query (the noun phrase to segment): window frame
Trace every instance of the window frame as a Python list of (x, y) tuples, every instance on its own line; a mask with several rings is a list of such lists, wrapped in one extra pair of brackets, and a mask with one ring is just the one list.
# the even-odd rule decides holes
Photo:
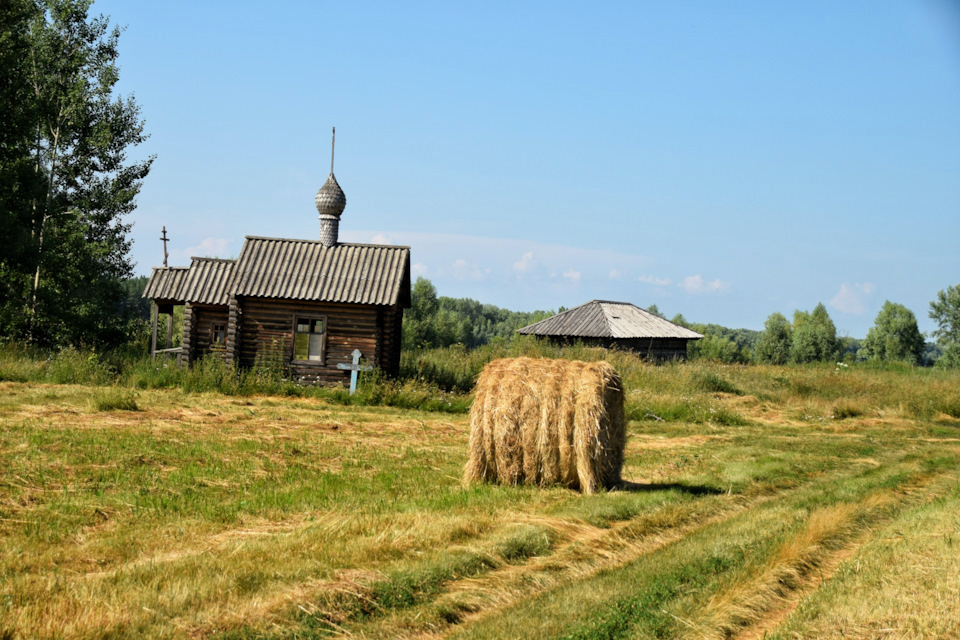
[[(292, 334), (293, 338), (290, 358), (292, 363), (299, 365), (316, 366), (325, 366), (327, 348), (328, 320), (326, 315), (321, 314), (317, 315), (295, 315), (293, 319), (292, 330)], [(321, 341), (319, 359), (310, 359), (310, 355), (309, 338), (308, 343), (307, 359), (301, 359), (297, 358), (297, 335), (303, 333), (308, 336), (313, 335), (322, 335)], [(298, 327), (302, 322), (312, 323), (317, 321), (321, 322), (324, 330), (318, 334), (312, 332), (299, 332)]]
[[(220, 349), (226, 347), (227, 337), (227, 322), (222, 322), (212, 321), (210, 325), (210, 347), (213, 349)], [(218, 342), (216, 339), (218, 333), (217, 326), (222, 327), (222, 332), (223, 340)]]

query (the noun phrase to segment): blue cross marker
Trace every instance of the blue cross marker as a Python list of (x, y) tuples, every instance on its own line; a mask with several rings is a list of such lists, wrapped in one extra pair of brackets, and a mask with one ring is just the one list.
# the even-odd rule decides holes
[(337, 368), (343, 370), (351, 370), (350, 394), (353, 395), (356, 390), (358, 376), (358, 372), (371, 370), (374, 368), (369, 365), (360, 365), (360, 359), (362, 355), (358, 348), (353, 350), (352, 355), (353, 359), (352, 363), (338, 363)]

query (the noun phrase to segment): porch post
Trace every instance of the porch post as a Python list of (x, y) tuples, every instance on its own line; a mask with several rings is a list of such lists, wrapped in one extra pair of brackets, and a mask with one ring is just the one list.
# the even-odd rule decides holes
[(151, 301), (152, 321), (152, 329), (151, 352), (151, 357), (154, 362), (156, 358), (157, 342), (158, 309), (158, 307), (155, 301)]

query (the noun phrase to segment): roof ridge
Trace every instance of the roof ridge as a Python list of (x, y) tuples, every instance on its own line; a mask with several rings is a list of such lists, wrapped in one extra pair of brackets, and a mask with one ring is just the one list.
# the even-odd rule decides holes
[[(336, 245), (328, 248), (334, 249), (340, 246), (365, 247), (372, 247), (394, 249), (410, 249), (410, 245), (397, 245), (385, 244), (363, 243), (339, 242)], [(245, 240), (261, 240), (291, 242), (299, 242), (313, 244), (323, 244), (320, 240), (257, 236), (245, 235)]]

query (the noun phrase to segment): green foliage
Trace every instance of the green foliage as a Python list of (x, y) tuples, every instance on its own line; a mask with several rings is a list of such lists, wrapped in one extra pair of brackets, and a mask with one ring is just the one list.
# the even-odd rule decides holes
[(941, 351), (940, 355), (935, 362), (936, 366), (946, 368), (960, 368), (960, 284), (948, 286), (945, 290), (939, 291), (935, 300), (931, 302), (929, 315), (937, 324), (937, 328), (932, 332)]
[(791, 361), (797, 363), (824, 362), (836, 360), (839, 354), (841, 345), (836, 335), (836, 328), (824, 305), (820, 302), (811, 313), (796, 311), (794, 315), (793, 331), (791, 353)]
[(0, 45), (0, 72), (3, 76), (4, 123), (0, 131), (0, 222), (5, 234), (0, 256), (0, 335), (46, 347), (74, 345), (118, 345), (128, 338), (128, 322), (137, 312), (125, 306), (123, 281), (131, 273), (129, 228), (122, 218), (136, 207), (134, 200), (153, 160), (127, 164), (125, 152), (145, 139), (137, 105), (131, 98), (115, 97), (119, 28), (110, 28), (106, 17), (88, 19), (89, 0), (15, 0), (3, 12), (4, 29)]
[(917, 364), (921, 364), (925, 344), (913, 312), (902, 305), (886, 301), (883, 306), (867, 336), (859, 353), (860, 357), (867, 360), (893, 360)]
[(440, 346), (448, 346), (468, 339), (470, 329), (449, 312), (440, 310), (436, 289), (429, 280), (420, 276), (414, 283), (411, 293), (411, 307), (404, 315), (402, 342), (404, 349), (419, 348), (428, 348)]
[[(862, 341), (847, 336), (839, 338), (840, 350), (839, 359), (847, 363), (858, 361), (858, 355), (862, 346)], [(924, 358), (922, 361), (926, 361)]]
[(682, 314), (678, 313), (671, 319), (672, 323), (692, 330), (704, 335), (703, 339), (687, 342), (687, 359), (692, 360), (700, 359), (728, 363), (739, 363), (748, 362), (753, 359), (753, 352), (759, 333), (748, 329), (732, 329), (716, 324), (701, 324), (689, 322)]
[(687, 347), (688, 358), (692, 360), (701, 359), (726, 363), (744, 362), (748, 357), (741, 351), (736, 342), (727, 337), (714, 334), (706, 333), (702, 339), (688, 342)]
[(788, 320), (781, 313), (773, 313), (768, 318), (758, 339), (756, 349), (756, 360), (761, 363), (782, 365), (789, 362), (792, 342), (792, 329)]
[[(759, 335), (756, 331), (745, 329), (732, 329), (716, 324), (708, 324), (688, 323), (684, 317), (678, 314), (674, 320), (674, 324), (679, 324), (704, 335), (703, 339), (688, 342), (687, 357), (692, 360), (701, 359), (727, 363), (744, 363), (753, 360), (753, 352)], [(676, 322), (677, 318), (683, 322)]]
[(513, 341), (517, 329), (551, 316), (552, 312), (540, 311), (528, 312), (514, 312), (467, 298), (438, 297), (435, 286), (426, 278), (418, 277), (411, 291), (411, 308), (405, 312), (403, 326), (403, 349), (427, 349), (461, 344), (469, 349), (488, 344), (495, 340)]

